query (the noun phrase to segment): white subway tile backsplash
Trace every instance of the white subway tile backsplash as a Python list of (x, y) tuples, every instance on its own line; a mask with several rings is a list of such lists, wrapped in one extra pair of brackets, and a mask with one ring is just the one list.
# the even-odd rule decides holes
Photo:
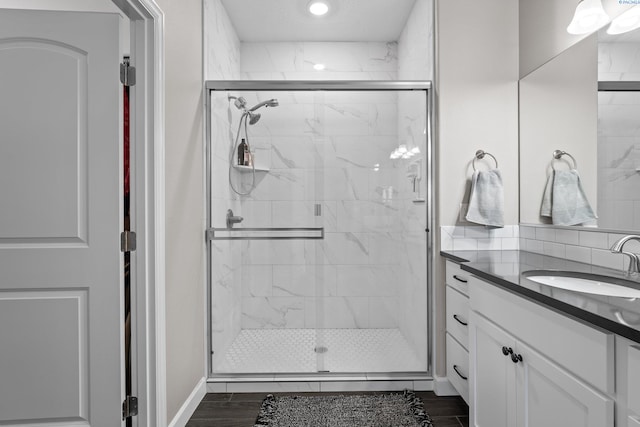
[(522, 226), (521, 228), (520, 226), (520, 236), (521, 238), (530, 239), (536, 239), (536, 229), (537, 228), (533, 227)]
[(454, 239), (453, 244), (453, 250), (478, 250), (478, 241), (475, 239), (468, 239), (465, 238), (461, 239)]
[(566, 258), (570, 260), (590, 264), (591, 262), (591, 248), (579, 246), (570, 245), (566, 245)]
[(535, 233), (536, 237), (536, 240), (539, 240), (549, 242), (554, 242), (556, 239), (556, 230), (552, 228), (536, 228)]
[(525, 239), (525, 247), (524, 249), (530, 252), (539, 253), (541, 254), (544, 253), (543, 242), (537, 240)]
[(579, 232), (575, 230), (557, 229), (556, 231), (555, 240), (556, 242), (571, 245), (579, 245)]
[(609, 247), (608, 242), (608, 237), (607, 233), (597, 232), (583, 231), (579, 231), (579, 240), (580, 246), (584, 246), (594, 248), (606, 249)]
[(566, 258), (566, 252), (565, 245), (563, 244), (556, 243), (544, 241), (543, 244), (543, 253), (546, 255), (555, 257), (560, 258)]
[(485, 227), (466, 226), (468, 227), (464, 227), (465, 238), (486, 239), (490, 237), (489, 229)]

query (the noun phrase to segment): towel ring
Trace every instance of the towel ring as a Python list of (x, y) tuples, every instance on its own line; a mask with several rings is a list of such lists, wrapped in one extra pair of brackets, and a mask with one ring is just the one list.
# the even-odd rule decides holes
[(577, 169), (577, 162), (574, 157), (565, 151), (559, 150), (555, 150), (553, 153), (553, 158), (557, 160), (560, 160), (562, 156), (566, 155), (567, 156), (572, 160), (573, 164), (573, 169)]
[(486, 154), (488, 156), (489, 156), (494, 160), (496, 170), (498, 167), (498, 163), (496, 158), (491, 154), (482, 150), (477, 150), (475, 154), (474, 158), (472, 162), (473, 170), (476, 171), (476, 160), (480, 160), (484, 158)]

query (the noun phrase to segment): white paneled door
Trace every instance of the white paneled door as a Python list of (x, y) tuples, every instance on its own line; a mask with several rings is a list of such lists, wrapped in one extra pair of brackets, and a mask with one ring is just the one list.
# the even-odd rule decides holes
[(121, 295), (121, 254), (119, 250), (119, 232), (121, 228), (119, 113), (119, 17), (115, 14), (0, 10), (0, 425), (60, 426), (77, 425), (113, 427), (121, 423), (122, 382)]

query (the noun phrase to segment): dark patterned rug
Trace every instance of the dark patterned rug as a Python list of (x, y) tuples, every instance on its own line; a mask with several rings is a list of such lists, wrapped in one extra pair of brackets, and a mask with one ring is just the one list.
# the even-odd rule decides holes
[(429, 427), (433, 426), (431, 419), (425, 410), (421, 399), (415, 396), (413, 392), (406, 390), (402, 393), (394, 393), (374, 395), (292, 396), (285, 396), (277, 397), (269, 394), (263, 401), (261, 410), (254, 427)]

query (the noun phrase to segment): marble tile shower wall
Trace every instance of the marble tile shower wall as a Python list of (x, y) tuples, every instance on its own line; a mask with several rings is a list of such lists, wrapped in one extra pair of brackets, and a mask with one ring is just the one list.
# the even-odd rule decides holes
[[(259, 182), (251, 197), (242, 202), (244, 226), (303, 227), (324, 225), (325, 241), (249, 241), (244, 244), (242, 328), (294, 328), (311, 327), (346, 328), (398, 328), (400, 284), (403, 272), (412, 270), (406, 264), (416, 250), (416, 234), (411, 221), (418, 216), (411, 203), (405, 161), (391, 161), (388, 156), (398, 145), (398, 95), (392, 92), (266, 93), (255, 94), (255, 102), (273, 97), (280, 100), (280, 107), (264, 110), (262, 120), (252, 128), (256, 163), (271, 170), (259, 177)], [(348, 79), (355, 80), (397, 78), (397, 43), (246, 43), (242, 45), (241, 64), (243, 77), (249, 79)], [(316, 218), (313, 214), (315, 202), (322, 203), (323, 218)], [(325, 63), (328, 69), (319, 73), (311, 68), (317, 62)]]
[[(212, 342), (214, 347), (213, 366), (218, 366), (226, 351), (240, 331), (241, 317), (241, 282), (237, 272), (241, 270), (241, 252), (238, 246), (226, 241), (215, 241), (212, 247)], [(240, 42), (220, 0), (205, 0), (203, 4), (205, 21), (213, 24), (207, 25), (204, 35), (204, 50), (206, 52), (205, 75), (206, 80), (235, 80), (240, 78)], [(215, 227), (224, 226), (225, 210), (230, 208), (236, 211), (240, 209), (239, 200), (233, 196), (229, 188), (227, 174), (229, 159), (229, 147), (231, 135), (232, 117), (226, 94), (221, 93), (212, 97), (212, 138), (212, 172), (213, 196), (211, 202)]]
[[(389, 159), (389, 155), (397, 145), (397, 96), (392, 93), (327, 93), (323, 95), (310, 93), (295, 93), (295, 101), (278, 92), (281, 99), (279, 108), (266, 110), (253, 131), (252, 144), (255, 148), (256, 164), (270, 167), (269, 172), (259, 174), (255, 190), (241, 201), (244, 227), (302, 227), (325, 226), (325, 240), (242, 241), (243, 262), (242, 277), (243, 285), (242, 328), (368, 328), (398, 327), (398, 292), (396, 281), (400, 274), (401, 260), (410, 239), (404, 237), (406, 224), (397, 217), (407, 208), (402, 188), (408, 189), (408, 180), (398, 181), (398, 164)], [(322, 205), (322, 217), (313, 216), (316, 202)], [(248, 173), (242, 179), (251, 180)]]
[[(608, 228), (640, 229), (640, 195), (636, 189), (640, 184), (640, 113), (640, 92), (598, 92), (598, 191), (599, 227)], [(598, 80), (603, 81), (640, 81), (640, 47), (635, 43), (626, 43), (598, 43)]]

